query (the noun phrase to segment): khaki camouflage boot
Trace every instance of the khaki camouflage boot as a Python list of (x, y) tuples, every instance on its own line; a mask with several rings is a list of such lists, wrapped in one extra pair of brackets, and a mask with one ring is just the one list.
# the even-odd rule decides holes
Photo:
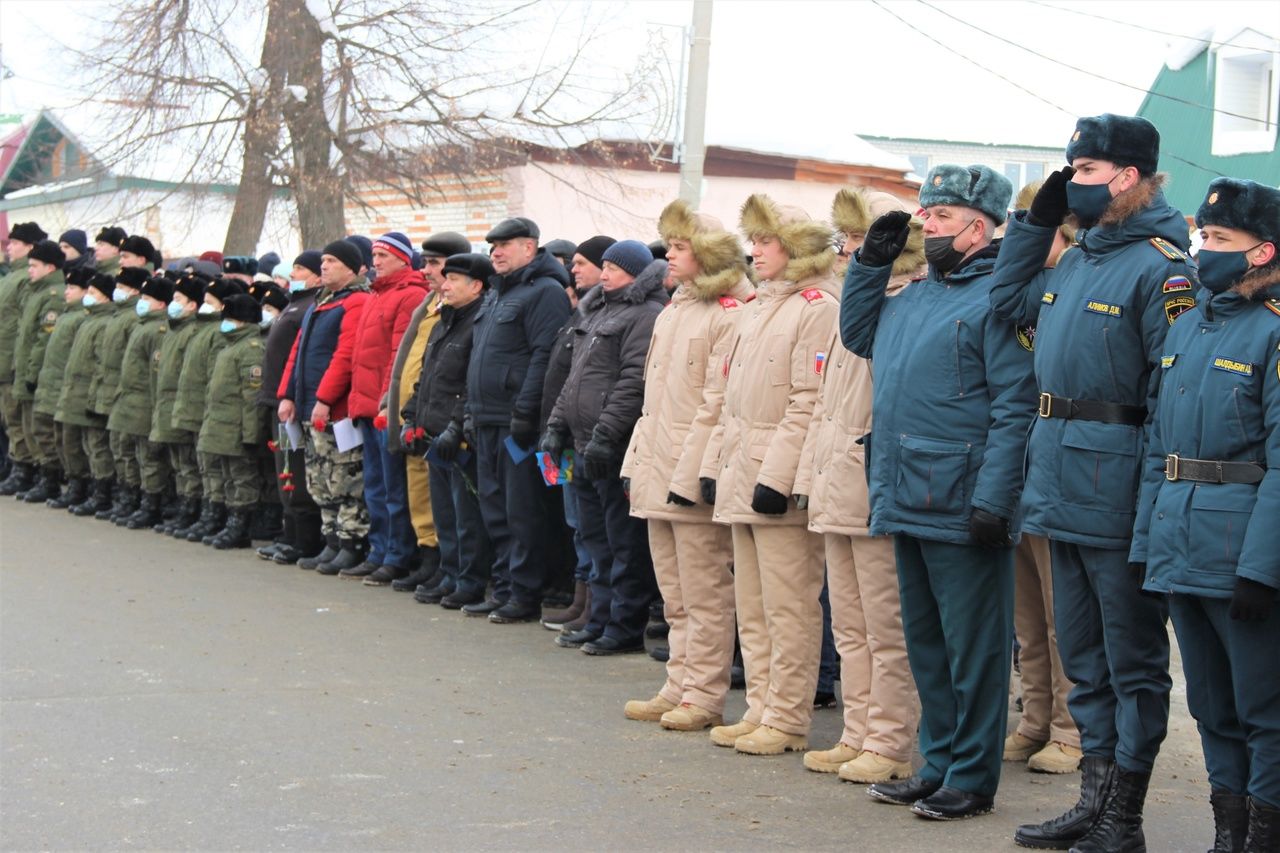
[(750, 733), (739, 737), (734, 743), (734, 748), (740, 753), (752, 755), (778, 755), (790, 751), (802, 751), (807, 749), (807, 737), (800, 735), (794, 735), (763, 724)]
[(665, 729), (677, 731), (698, 731), (711, 727), (722, 725), (723, 719), (721, 715), (688, 703), (683, 703), (679, 706), (663, 714), (660, 720), (660, 725)]
[(912, 768), (910, 762), (899, 762), (870, 751), (862, 751), (857, 757), (841, 766), (838, 772), (839, 778), (846, 781), (872, 784), (910, 778), (912, 774)]
[(677, 706), (659, 695), (649, 700), (632, 700), (627, 702), (624, 707), (624, 714), (626, 718), (639, 721), (648, 721), (655, 722), (660, 720), (665, 713), (673, 709)]
[(1082, 750), (1053, 740), (1045, 747), (1031, 756), (1027, 763), (1030, 770), (1037, 772), (1055, 774), (1063, 774), (1074, 773), (1079, 767), (1082, 757)]
[(1026, 737), (1015, 731), (1013, 734), (1008, 735), (1004, 744), (1003, 761), (1023, 762), (1027, 760), (1046, 746), (1045, 741), (1039, 741)]
[(739, 737), (752, 733), (759, 725), (743, 720), (731, 725), (713, 727), (710, 732), (710, 738), (713, 744), (724, 747), (733, 747)]
[(805, 753), (803, 760), (804, 766), (811, 771), (823, 773), (837, 773), (842, 765), (853, 760), (858, 757), (860, 751), (841, 742), (831, 749), (819, 751), (812, 751)]

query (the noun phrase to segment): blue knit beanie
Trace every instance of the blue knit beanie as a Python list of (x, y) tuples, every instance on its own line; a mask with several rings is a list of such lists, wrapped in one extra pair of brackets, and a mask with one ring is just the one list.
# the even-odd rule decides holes
[(635, 240), (622, 240), (611, 245), (603, 254), (601, 261), (612, 263), (634, 277), (639, 275), (654, 260), (652, 254), (647, 245)]

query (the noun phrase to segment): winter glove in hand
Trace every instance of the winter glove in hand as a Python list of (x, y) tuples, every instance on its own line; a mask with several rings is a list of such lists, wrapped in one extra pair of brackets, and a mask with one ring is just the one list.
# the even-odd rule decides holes
[(1134, 588), (1141, 592), (1145, 579), (1147, 564), (1144, 562), (1128, 562), (1128, 568)]
[(33, 393), (36, 391), (37, 385), (35, 382), (27, 381), (24, 383), (28, 393)]
[(624, 495), (629, 502), (631, 498), (631, 477), (623, 477), (621, 480), (622, 487)]
[(1069, 211), (1066, 186), (1075, 173), (1073, 167), (1067, 166), (1050, 174), (1044, 181), (1031, 203), (1028, 213), (1028, 223), (1043, 227), (1056, 227), (1061, 225)]
[(555, 428), (549, 427), (542, 436), (538, 448), (540, 452), (546, 453), (553, 463), (559, 464), (564, 448), (564, 436)]
[(473, 418), (469, 412), (464, 412), (462, 427), (462, 433), (465, 443), (472, 447), (475, 447), (475, 435)]
[(892, 211), (882, 215), (873, 222), (862, 245), (858, 251), (858, 262), (868, 267), (884, 267), (897, 259), (904, 249), (910, 232), (909, 225), (911, 215), (904, 211)]
[(616, 453), (614, 445), (608, 441), (594, 435), (583, 449), (584, 476), (589, 480), (604, 480), (616, 474), (615, 467)]
[(694, 506), (694, 502), (683, 497), (673, 492), (669, 491), (666, 502), (672, 504), (683, 507), (689, 507)]
[(442, 433), (433, 440), (430, 448), (437, 458), (446, 463), (451, 463), (456, 459), (463, 439), (462, 428), (456, 421), (451, 421)]
[(786, 496), (762, 484), (757, 483), (754, 489), (751, 505), (752, 510), (758, 513), (766, 515), (781, 515), (786, 513), (788, 500)]
[(517, 413), (513, 413), (510, 423), (510, 434), (517, 445), (523, 450), (530, 450), (538, 440), (538, 429), (535, 419), (526, 417)]
[(1237, 621), (1263, 621), (1269, 618), (1277, 594), (1277, 590), (1264, 584), (1242, 577), (1237, 577), (1229, 609), (1230, 618)]
[(699, 480), (700, 492), (703, 502), (714, 507), (716, 501), (717, 489), (717, 481), (711, 478), (703, 477)]
[(969, 527), (970, 535), (974, 542), (980, 546), (992, 548), (1008, 547), (1011, 543), (1009, 521), (975, 506), (971, 512)]

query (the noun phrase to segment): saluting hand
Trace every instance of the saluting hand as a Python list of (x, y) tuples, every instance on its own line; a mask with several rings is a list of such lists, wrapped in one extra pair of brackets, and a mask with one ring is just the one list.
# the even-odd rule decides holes
[(900, 256), (904, 249), (909, 236), (911, 215), (904, 211), (892, 211), (882, 215), (873, 222), (857, 255), (859, 263), (867, 267), (882, 267), (892, 263)]
[(1029, 224), (1045, 227), (1058, 227), (1064, 221), (1069, 210), (1066, 186), (1076, 172), (1072, 167), (1067, 166), (1048, 175), (1032, 201), (1028, 213)]

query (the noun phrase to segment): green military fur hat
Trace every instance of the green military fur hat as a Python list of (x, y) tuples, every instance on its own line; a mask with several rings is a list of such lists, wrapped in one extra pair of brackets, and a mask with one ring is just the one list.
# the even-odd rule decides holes
[(1066, 163), (1071, 164), (1076, 158), (1083, 157), (1109, 161), (1122, 167), (1134, 166), (1142, 176), (1149, 176), (1156, 172), (1159, 155), (1159, 132), (1152, 123), (1141, 117), (1104, 114), (1099, 116), (1078, 118), (1075, 131), (1065, 150)]
[(1260, 184), (1253, 181), (1224, 177), (1213, 180), (1209, 185), (1206, 198), (1198, 210), (1195, 219), (1197, 226), (1213, 225), (1240, 230), (1256, 236), (1262, 240), (1280, 245), (1280, 189)]
[(984, 165), (973, 165), (966, 167), (953, 164), (940, 164), (929, 171), (921, 188), (919, 200), (921, 207), (926, 208), (937, 205), (954, 205), (975, 209), (989, 216), (998, 224), (1002, 224), (1008, 216), (1008, 208), (1013, 192), (1013, 186), (1007, 178)]

